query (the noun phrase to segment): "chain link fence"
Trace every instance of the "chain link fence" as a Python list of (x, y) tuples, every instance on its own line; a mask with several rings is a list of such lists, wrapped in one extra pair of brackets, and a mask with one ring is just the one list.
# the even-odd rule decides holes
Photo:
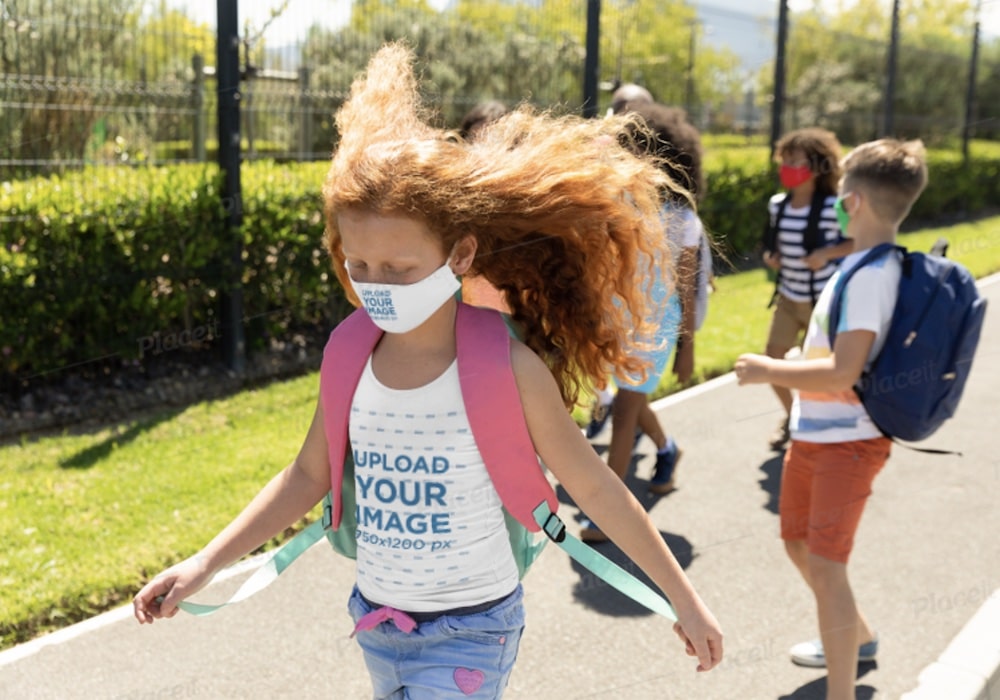
[[(431, 101), (439, 108), (442, 125), (456, 127), (464, 113), (481, 100), (494, 99), (509, 105), (526, 100), (546, 109), (582, 111), (587, 1), (450, 2), (440, 12), (412, 2), (264, 2), (240, 3), (242, 151), (244, 159), (314, 160), (328, 157), (335, 139), (332, 117), (367, 58), (385, 40), (406, 39), (415, 47)], [(216, 158), (215, 9), (145, 0), (8, 0), (0, 6), (0, 125), (7, 137), (0, 147), (0, 181), (89, 165), (154, 165)], [(784, 129), (819, 124), (835, 130), (846, 144), (882, 134), (889, 104), (895, 132), (947, 144), (962, 134), (969, 111), (974, 135), (995, 139), (1000, 133), (1000, 55), (995, 38), (984, 43), (974, 92), (968, 90), (973, 18), (954, 29), (959, 39), (945, 42), (908, 30), (915, 18), (903, 16), (894, 99), (886, 101), (887, 30), (883, 38), (837, 30), (810, 13), (791, 13), (785, 102), (780, 106)], [(776, 30), (775, 6), (767, 1), (738, 11), (706, 3), (669, 5), (651, 0), (605, 0), (601, 5), (598, 113), (604, 111), (612, 89), (621, 81), (645, 84), (659, 101), (684, 107), (703, 131), (755, 136), (769, 133)]]

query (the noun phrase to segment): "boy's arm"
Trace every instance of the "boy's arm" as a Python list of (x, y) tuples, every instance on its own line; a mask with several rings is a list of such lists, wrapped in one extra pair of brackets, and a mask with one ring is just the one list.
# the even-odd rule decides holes
[(791, 360), (777, 359), (755, 354), (743, 354), (737, 361), (734, 368), (739, 384), (767, 383), (792, 389), (821, 392), (837, 392), (851, 389), (860, 377), (864, 368), (876, 334), (866, 330), (843, 331), (837, 335), (833, 353), (831, 357), (808, 360)]
[(551, 372), (535, 354), (521, 343), (512, 343), (512, 364), (530, 436), (540, 458), (577, 504), (667, 595), (678, 615), (679, 631), (699, 660), (698, 670), (710, 670), (722, 659), (722, 635), (717, 622), (696, 592), (642, 506), (618, 477), (595, 452), (567, 411)]
[(854, 243), (853, 239), (845, 239), (840, 242), (833, 245), (819, 248), (813, 251), (802, 260), (811, 270), (817, 270), (821, 269), (831, 261), (842, 258), (850, 254), (854, 249)]

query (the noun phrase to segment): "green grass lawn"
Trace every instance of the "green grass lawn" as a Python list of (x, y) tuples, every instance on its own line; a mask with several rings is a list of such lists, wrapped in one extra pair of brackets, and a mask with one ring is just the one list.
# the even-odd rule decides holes
[[(317, 396), (318, 374), (314, 374), (179, 410), (94, 431), (28, 441), (0, 448), (0, 577), (0, 649), (24, 641), (40, 633), (83, 619), (129, 599), (147, 577), (169, 564), (191, 554), (223, 527), (275, 473), (293, 459), (308, 426)], [(696, 373), (699, 381), (728, 371), (739, 353), (763, 350), (770, 314), (766, 306), (773, 288), (762, 269), (719, 277), (706, 322), (696, 341)], [(949, 256), (965, 264), (978, 277), (1000, 270), (1000, 216), (975, 222), (903, 235), (900, 242), (914, 250), (928, 250), (940, 235), (950, 239)], [(679, 389), (669, 373), (657, 392), (657, 397)]]

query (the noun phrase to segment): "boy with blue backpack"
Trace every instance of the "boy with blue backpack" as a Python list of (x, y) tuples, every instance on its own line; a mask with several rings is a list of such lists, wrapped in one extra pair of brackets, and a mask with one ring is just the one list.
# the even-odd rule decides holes
[[(894, 245), (899, 226), (928, 182), (923, 143), (884, 139), (857, 146), (843, 161), (844, 172), (835, 208), (840, 226), (856, 245), (818, 298), (809, 324), (801, 360), (787, 360), (749, 354), (739, 357), (734, 369), (740, 384), (767, 383), (798, 390), (791, 414), (791, 445), (785, 455), (779, 504), (781, 533), (788, 554), (815, 596), (821, 640), (795, 645), (790, 652), (796, 664), (828, 668), (827, 700), (854, 698), (857, 662), (875, 660), (879, 639), (855, 602), (846, 569), (855, 533), (874, 479), (890, 455), (891, 438), (871, 418), (856, 387), (880, 356), (899, 315), (897, 301), (906, 291), (911, 255), (900, 255)], [(829, 323), (835, 301), (842, 310), (834, 328)]]

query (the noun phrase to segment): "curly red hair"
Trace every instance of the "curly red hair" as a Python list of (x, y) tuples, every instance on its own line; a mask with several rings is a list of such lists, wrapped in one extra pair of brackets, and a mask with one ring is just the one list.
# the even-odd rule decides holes
[(344, 269), (337, 213), (349, 209), (412, 217), (425, 223), (447, 252), (462, 237), (473, 234), (479, 247), (469, 275), (480, 275), (503, 293), (525, 343), (549, 364), (567, 404), (572, 405), (586, 386), (603, 386), (612, 370), (636, 373), (646, 369), (634, 351), (639, 338), (653, 336), (639, 319), (650, 318), (649, 283), (653, 266), (670, 266), (660, 209), (660, 192), (677, 188), (653, 162), (636, 157), (619, 145), (619, 138), (634, 126), (634, 117), (593, 120), (539, 113), (524, 104), (488, 126), (473, 144), (454, 143), (444, 131), (429, 126), (420, 100), (409, 48), (391, 43), (374, 55), (365, 74), (354, 81), (350, 97), (336, 115), (340, 138), (323, 189), (327, 244), (336, 275), (355, 304)]

